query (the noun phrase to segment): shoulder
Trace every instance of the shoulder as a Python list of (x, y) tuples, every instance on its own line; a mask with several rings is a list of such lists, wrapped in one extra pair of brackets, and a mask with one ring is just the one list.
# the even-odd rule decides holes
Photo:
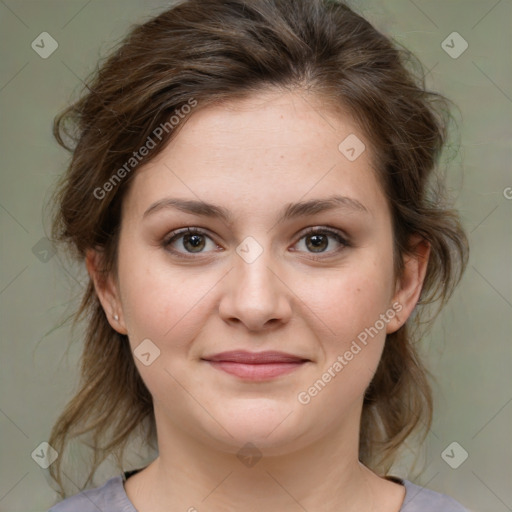
[(62, 501), (50, 509), (48, 512), (98, 512), (98, 510), (112, 512), (137, 512), (129, 500), (124, 489), (122, 476), (120, 475), (107, 481), (103, 486), (81, 492)]
[(407, 480), (402, 480), (403, 485), (406, 487), (406, 495), (402, 506), (399, 512), (431, 512), (434, 510), (437, 512), (470, 512), (458, 502), (449, 496), (419, 486)]

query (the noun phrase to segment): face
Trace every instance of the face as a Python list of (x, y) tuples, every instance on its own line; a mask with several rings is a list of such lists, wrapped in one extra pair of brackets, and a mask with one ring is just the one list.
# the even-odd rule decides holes
[[(196, 110), (162, 154), (138, 171), (123, 204), (117, 276), (107, 288), (96, 287), (113, 328), (128, 335), (138, 369), (153, 397), (159, 438), (174, 430), (233, 454), (249, 441), (268, 454), (280, 454), (358, 428), (363, 396), (379, 362), (387, 333), (396, 330), (406, 319), (419, 294), (416, 266), (412, 278), (400, 285), (393, 274), (393, 240), (390, 211), (372, 166), (369, 144), (351, 119), (324, 111), (319, 101), (293, 93), (265, 92), (247, 99)], [(261, 359), (259, 365), (219, 355), (220, 362), (212, 362), (213, 355), (231, 351), (280, 352), (296, 358)], [(355, 160), (343, 140), (367, 146)], [(119, 316), (118, 322), (111, 319), (112, 310)]]

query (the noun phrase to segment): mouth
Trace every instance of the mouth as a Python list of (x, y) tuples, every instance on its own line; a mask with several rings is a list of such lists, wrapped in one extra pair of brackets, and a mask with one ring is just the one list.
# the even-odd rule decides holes
[(256, 381), (267, 380), (293, 372), (306, 364), (311, 360), (282, 352), (270, 351), (262, 352), (230, 351), (208, 356), (202, 359), (207, 362), (213, 367), (234, 376), (247, 380)]

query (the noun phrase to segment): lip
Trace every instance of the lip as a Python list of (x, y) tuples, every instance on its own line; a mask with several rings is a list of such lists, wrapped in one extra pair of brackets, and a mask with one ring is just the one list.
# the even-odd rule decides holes
[(310, 360), (301, 357), (286, 353), (274, 351), (257, 352), (239, 351), (229, 351), (202, 358), (215, 368), (243, 379), (255, 381), (262, 380), (266, 380), (290, 373), (301, 367)]
[(277, 351), (273, 351), (253, 352), (241, 350), (233, 351), (224, 352), (205, 357), (205, 360), (217, 362), (229, 362), (245, 364), (261, 364), (284, 363), (297, 363), (307, 361), (308, 359), (291, 354)]

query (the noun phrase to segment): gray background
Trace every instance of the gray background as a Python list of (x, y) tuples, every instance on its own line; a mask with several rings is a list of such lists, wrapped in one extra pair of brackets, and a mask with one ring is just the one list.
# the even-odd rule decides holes
[[(415, 52), (429, 71), (427, 85), (451, 98), (459, 107), (459, 133), (454, 140), (456, 154), (450, 153), (449, 179), (470, 238), (472, 252), (465, 278), (423, 345), (431, 369), (437, 378), (435, 420), (418, 467), (416, 481), (438, 491), (448, 493), (474, 511), (503, 512), (512, 510), (510, 425), (512, 416), (511, 356), (511, 230), (512, 188), (511, 161), (512, 67), (510, 62), (512, 6), (511, 0), (391, 1), (357, 1), (358, 10), (379, 28)], [(49, 475), (30, 458), (34, 449), (48, 437), (53, 422), (75, 388), (80, 343), (78, 330), (72, 341), (69, 326), (56, 328), (79, 301), (83, 269), (70, 269), (44, 240), (43, 205), (57, 176), (64, 171), (68, 156), (51, 138), (52, 117), (80, 90), (81, 81), (131, 25), (149, 18), (169, 4), (163, 1), (111, 0), (24, 1), (0, 0), (0, 34), (3, 54), (0, 62), (1, 154), (0, 222), (1, 244), (0, 307), (1, 314), (0, 461), (0, 511), (44, 511), (53, 503), (54, 495), (47, 481)], [(60, 45), (51, 56), (44, 60), (31, 47), (31, 43), (46, 30)], [(455, 30), (470, 45), (462, 55), (452, 59), (440, 45)], [(453, 470), (440, 455), (455, 440), (469, 455), (465, 462)], [(456, 463), (463, 453), (458, 446), (451, 454)], [(393, 474), (406, 475), (399, 464)]]

